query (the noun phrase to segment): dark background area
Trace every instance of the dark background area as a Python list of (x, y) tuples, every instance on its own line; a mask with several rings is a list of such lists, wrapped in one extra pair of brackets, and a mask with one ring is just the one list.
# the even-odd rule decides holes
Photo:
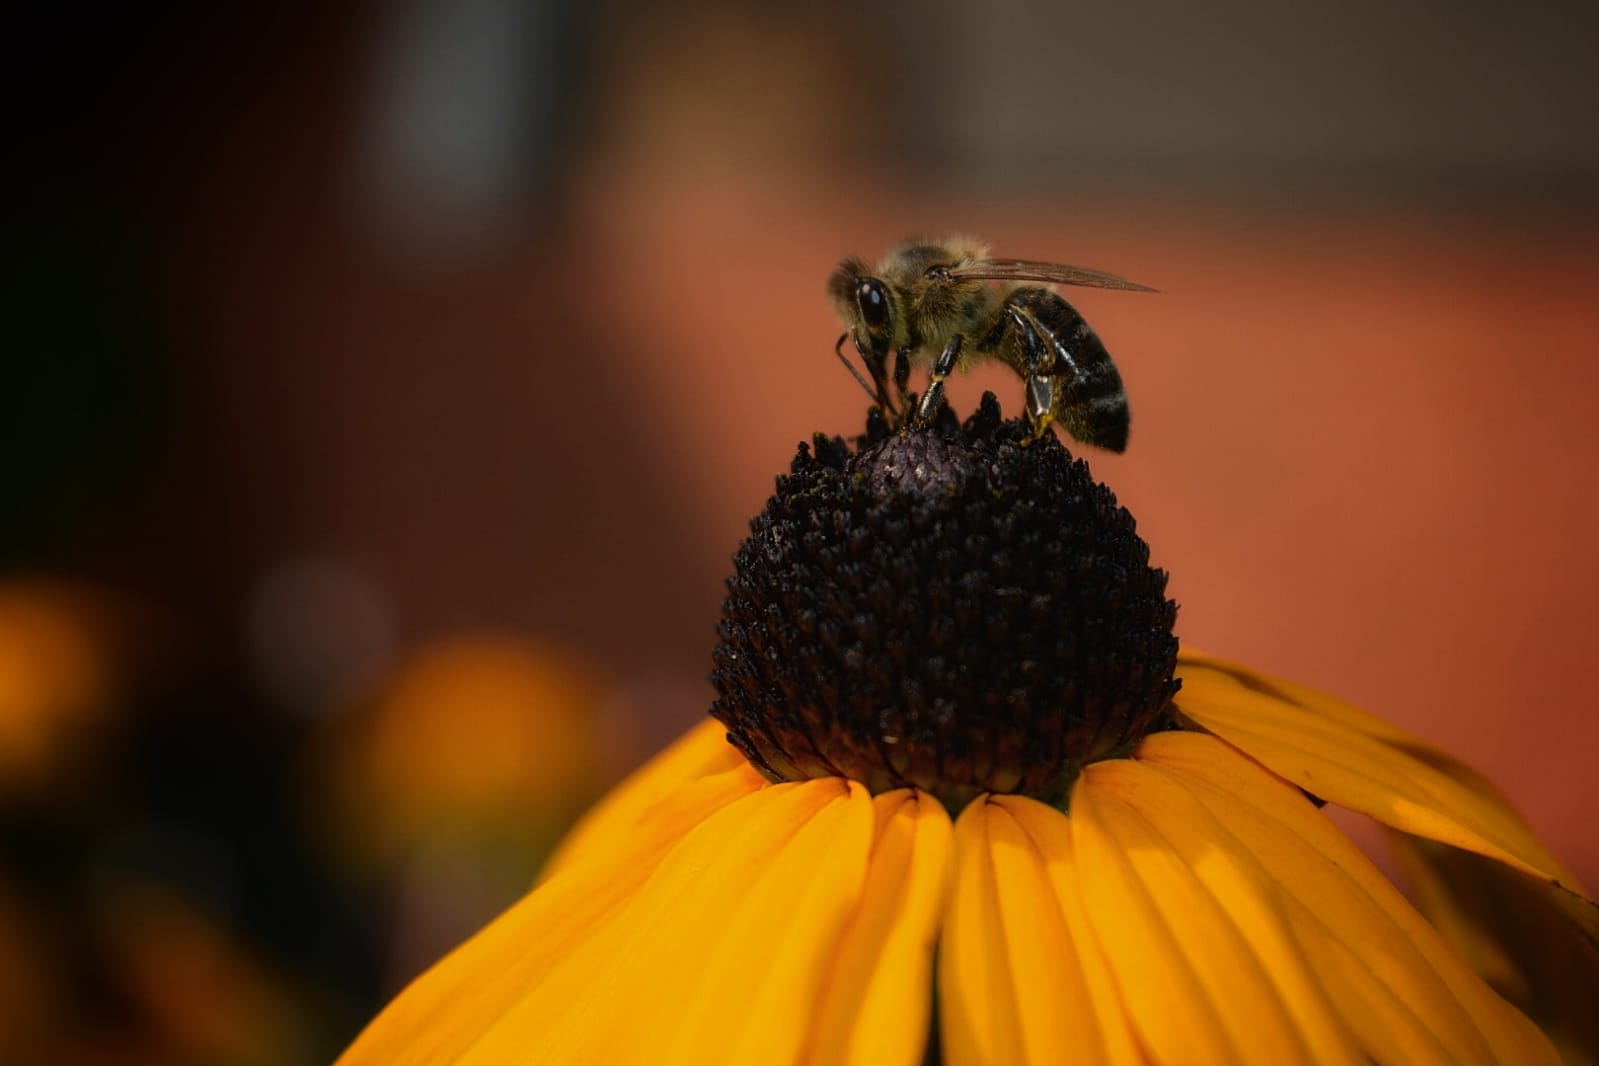
[[(1160, 288), (1164, 295), (1072, 294), (1123, 368), (1135, 421), (1126, 456), (1085, 456), (1132, 510), (1172, 581), (1185, 642), (1338, 693), (1466, 758), (1497, 782), (1580, 875), (1599, 881), (1588, 754), (1599, 742), (1591, 675), (1599, 455), (1598, 13), (1586, 6), (1357, 5), (1290, 13), (1260, 2), (1205, 12), (1178, 6), (815, 4), (803, 15), (745, 6), (412, 1), (270, 12), (27, 5), (4, 16), (7, 147), (0, 407), (0, 1057), (9, 1062), (313, 1062), (328, 1059), (388, 994), (522, 891), (562, 826), (606, 783), (705, 712), (713, 627), (729, 557), (799, 440), (858, 427), (864, 399), (828, 351), (837, 333), (821, 284), (844, 252), (873, 256), (910, 233), (978, 232), (1003, 253), (1096, 266)], [(1020, 384), (986, 370), (951, 386), (958, 410), (990, 387), (1014, 410)]]

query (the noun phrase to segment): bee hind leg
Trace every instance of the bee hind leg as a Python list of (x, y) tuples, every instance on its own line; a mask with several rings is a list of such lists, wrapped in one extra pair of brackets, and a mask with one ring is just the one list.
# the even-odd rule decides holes
[(944, 401), (944, 382), (953, 371), (964, 342), (963, 335), (956, 334), (950, 338), (931, 370), (931, 379), (916, 414), (916, 424), (924, 427), (931, 424)]
[(1054, 419), (1055, 401), (1055, 383), (1053, 378), (1043, 375), (1035, 375), (1028, 378), (1026, 385), (1026, 397), (1029, 415), (1033, 423), (1033, 441), (1039, 440), (1047, 434)]
[(1060, 384), (1057, 380), (1063, 370), (1068, 371), (1068, 380), (1075, 376), (1075, 366), (1069, 364), (1062, 368), (1056, 349), (1032, 315), (1013, 305), (1005, 307), (1008, 339), (1021, 354), (1022, 374), (1025, 381), (1025, 401), (1034, 429), (1032, 440), (1036, 441), (1045, 435), (1054, 420)]

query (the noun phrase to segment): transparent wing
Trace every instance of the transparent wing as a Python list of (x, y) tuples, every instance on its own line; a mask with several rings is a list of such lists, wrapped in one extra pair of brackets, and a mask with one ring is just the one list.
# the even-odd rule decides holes
[(985, 279), (1041, 282), (1085, 287), (1146, 292), (1159, 292), (1160, 290), (1132, 282), (1112, 274), (1087, 268), (1046, 262), (1015, 259), (984, 259), (962, 266), (947, 268), (947, 275), (957, 279)]

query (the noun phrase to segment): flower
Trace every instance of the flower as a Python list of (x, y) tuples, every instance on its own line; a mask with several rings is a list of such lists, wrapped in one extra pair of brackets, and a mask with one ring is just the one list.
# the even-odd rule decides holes
[[(1417, 870), (1445, 870), (1446, 855), (1480, 856), (1485, 882), (1517, 885), (1575, 951), (1570, 980), (1593, 978), (1599, 911), (1491, 787), (1419, 740), (1330, 697), (1194, 652), (1177, 653), (1164, 583), (1126, 514), (1051, 437), (1032, 443), (988, 401), (969, 423), (892, 435), (877, 421), (853, 448), (822, 438), (802, 452), (740, 551), (724, 612), (713, 722), (703, 724), (616, 790), (575, 829), (531, 893), (404, 991), (347, 1051), (343, 1063), (525, 1062), (914, 1063), (1559, 1062), (1554, 1037), (1575, 1040), (1556, 1011), (1547, 1034), (1476, 972), (1461, 947), (1487, 927), (1456, 902), (1459, 883), (1433, 878), (1434, 927), (1321, 812), (1325, 802), (1367, 814), (1406, 838)], [(1535, 971), (1532, 954), (1500, 955), (1499, 977)]]
[(603, 675), (577, 655), (550, 644), (491, 632), (457, 634), (422, 645), (403, 656), (376, 688), (332, 722), (320, 751), (330, 786), (322, 818), (337, 828), (337, 847), (350, 857), (389, 869), (469, 840), (493, 842), (495, 850), (547, 851), (596, 789), (604, 756), (595, 712), (608, 693)]
[(78, 792), (84, 777), (94, 775), (93, 763), (111, 732), (116, 714), (147, 679), (139, 674), (159, 671), (165, 639), (164, 619), (148, 605), (109, 590), (61, 578), (0, 577), (0, 802), (56, 790)]
[(320, 788), (307, 797), (324, 848), (361, 891), (385, 901), (380, 974), (384, 989), (398, 988), (497, 912), (532, 876), (583, 807), (597, 795), (608, 757), (597, 711), (611, 698), (609, 682), (584, 657), (551, 643), (482, 630), (437, 638), (409, 650), (367, 691), (324, 723), (308, 759)]

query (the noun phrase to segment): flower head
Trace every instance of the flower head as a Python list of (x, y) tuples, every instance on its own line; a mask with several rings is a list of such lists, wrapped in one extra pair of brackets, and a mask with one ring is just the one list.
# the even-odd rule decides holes
[[(1001, 422), (990, 400), (974, 419), (891, 434), (875, 423), (853, 446), (825, 438), (801, 454), (739, 553), (721, 628), (714, 723), (708, 721), (620, 787), (578, 826), (533, 892), (405, 991), (349, 1050), (345, 1062), (1026, 1063), (1558, 1062), (1550, 1037), (1492, 987), (1322, 814), (1323, 802), (1366, 813), (1404, 836), (1480, 857), (1485, 877), (1512, 880), (1579, 946), (1599, 942), (1595, 907), (1492, 789), (1417, 739), (1332, 699), (1210, 657), (1177, 652), (1163, 581), (1125, 511), (1049, 438), (1028, 445), (1026, 429)], [(1575, 964), (1578, 979), (1598, 973), (1591, 948)]]
[(874, 793), (907, 786), (933, 793), (955, 812), (984, 791), (1062, 800), (1080, 765), (1128, 747), (1157, 723), (1174, 691), (1176, 605), (1165, 597), (1166, 575), (1153, 568), (1132, 517), (1051, 435), (1032, 445), (1028, 426), (1003, 422), (991, 395), (964, 428), (950, 416), (923, 433), (892, 433), (877, 419), (853, 451), (841, 439), (817, 436), (814, 455), (803, 448), (737, 554), (716, 655), (714, 716), (728, 726), (730, 741), (773, 781), (835, 776), (861, 781)]

